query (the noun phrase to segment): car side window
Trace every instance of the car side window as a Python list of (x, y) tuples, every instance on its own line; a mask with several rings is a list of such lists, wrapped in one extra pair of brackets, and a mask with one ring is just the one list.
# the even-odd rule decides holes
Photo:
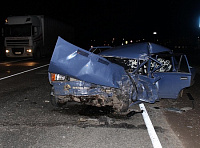
[(179, 63), (178, 72), (189, 73), (190, 72), (188, 66), (187, 60), (185, 56), (183, 55), (181, 55)]
[(171, 58), (168, 57), (164, 58), (163, 57), (161, 58), (156, 59), (162, 64), (162, 67), (156, 71), (160, 72), (172, 72), (172, 63)]

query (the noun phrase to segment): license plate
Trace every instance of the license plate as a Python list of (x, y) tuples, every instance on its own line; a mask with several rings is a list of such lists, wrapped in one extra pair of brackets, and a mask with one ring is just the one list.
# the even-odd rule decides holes
[(19, 52), (15, 52), (15, 54), (19, 54), (18, 55), (23, 53)]

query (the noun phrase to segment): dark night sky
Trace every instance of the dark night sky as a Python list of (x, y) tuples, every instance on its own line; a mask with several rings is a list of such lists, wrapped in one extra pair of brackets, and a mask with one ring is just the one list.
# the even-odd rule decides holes
[(157, 31), (160, 36), (166, 37), (193, 34), (197, 35), (198, 31), (198, 16), (200, 16), (200, 0), (161, 0), (157, 1), (131, 0), (79, 0), (68, 1), (70, 0), (60, 1), (56, 0), (52, 1), (42, 1), (44, 0), (36, 1), (21, 0), (15, 1), (11, 1), (7, 0), (4, 4), (1, 9), (0, 20), (2, 23), (6, 17), (12, 15), (47, 15), (54, 18), (67, 22), (74, 26), (77, 32), (79, 41), (82, 37), (83, 40), (95, 38), (104, 39), (115, 37), (138, 38), (142, 38), (147, 36), (153, 32), (153, 31)]

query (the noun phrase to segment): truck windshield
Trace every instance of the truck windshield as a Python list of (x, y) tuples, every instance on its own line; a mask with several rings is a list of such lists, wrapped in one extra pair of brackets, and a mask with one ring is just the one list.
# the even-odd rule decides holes
[(8, 37), (18, 37), (27, 36), (31, 36), (31, 24), (21, 24), (19, 25), (7, 25), (5, 28), (5, 36)]

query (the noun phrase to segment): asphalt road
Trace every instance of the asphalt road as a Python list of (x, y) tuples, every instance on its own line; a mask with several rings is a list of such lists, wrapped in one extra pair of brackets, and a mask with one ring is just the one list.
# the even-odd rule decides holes
[[(49, 60), (45, 58), (37, 61), (32, 59), (13, 59), (5, 61), (0, 61), (0, 141), (0, 148), (12, 148), (10, 147), (20, 148), (34, 147), (41, 148), (54, 148), (58, 147), (69, 148), (130, 148), (153, 148), (145, 123), (141, 114), (136, 114), (130, 118), (110, 113), (108, 108), (100, 108), (90, 107), (74, 103), (70, 103), (61, 109), (54, 108), (49, 101), (51, 87), (48, 81), (48, 68)], [(153, 104), (145, 104), (146, 108), (148, 112), (157, 134), (163, 148), (182, 148), (183, 146), (177, 135), (171, 129), (160, 107), (160, 102)], [(34, 70), (23, 73), (23, 72), (41, 66), (45, 66)], [(137, 105), (132, 108), (137, 111), (141, 111)], [(14, 75), (18, 73), (20, 75)]]

